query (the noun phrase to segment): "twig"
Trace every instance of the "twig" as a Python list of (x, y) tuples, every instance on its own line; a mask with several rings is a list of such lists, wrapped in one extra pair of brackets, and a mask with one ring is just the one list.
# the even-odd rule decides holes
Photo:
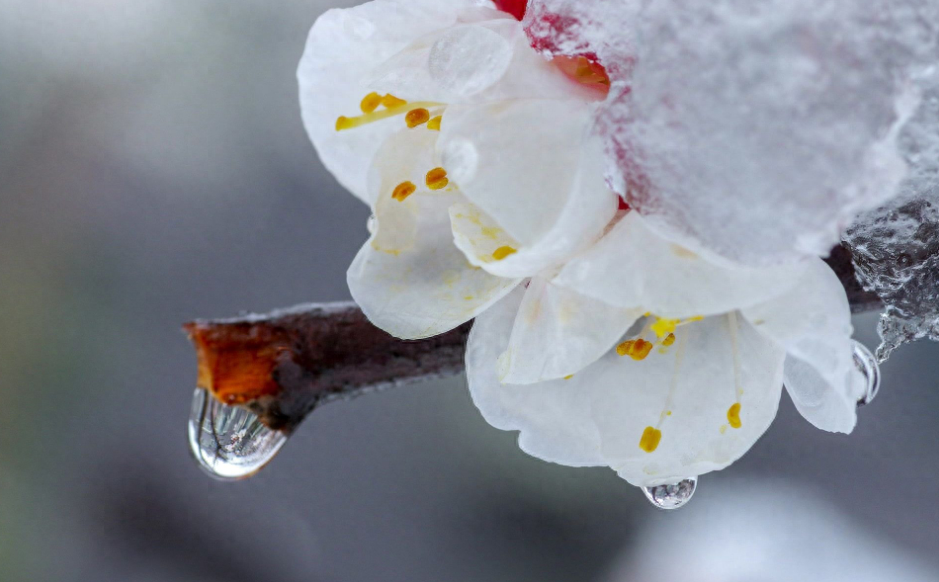
[[(290, 432), (316, 407), (333, 399), (353, 397), (366, 391), (460, 373), (463, 368), (463, 354), (471, 322), (438, 337), (417, 341), (399, 340), (371, 325), (353, 302), (308, 304), (264, 314), (216, 320), (198, 320), (184, 325), (196, 349), (198, 364), (197, 386), (208, 390), (223, 403), (248, 407), (269, 428)], [(864, 291), (855, 278), (849, 252), (838, 246), (827, 261), (844, 284), (853, 312), (875, 309), (881, 305), (877, 296)]]

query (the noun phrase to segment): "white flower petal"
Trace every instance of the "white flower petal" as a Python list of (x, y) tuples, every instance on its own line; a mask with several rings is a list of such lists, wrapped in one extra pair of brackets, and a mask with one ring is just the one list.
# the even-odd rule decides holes
[[(453, 208), (452, 217), (455, 243), (463, 250), (470, 262), (496, 275), (508, 277), (531, 276), (561, 262), (596, 241), (616, 213), (617, 198), (607, 187), (603, 179), (601, 143), (595, 140), (582, 140), (585, 104), (536, 100), (505, 105), (448, 111), (444, 119), (444, 128), (438, 146), (444, 166), (456, 184), (472, 203), (471, 207)], [(510, 249), (512, 254), (500, 255), (498, 249)], [(569, 114), (572, 119), (554, 120)]]
[(373, 68), (402, 50), (417, 39), (455, 24), (463, 11), (470, 10), (477, 4), (472, 0), (375, 0), (352, 8), (329, 10), (318, 18), (311, 30), (298, 70), (301, 110), (305, 127), (324, 165), (334, 174), (341, 184), (362, 200), (368, 202), (366, 178), (371, 160), (384, 138), (402, 125), (400, 118), (388, 119), (363, 126), (351, 131), (336, 132), (335, 124), (337, 117), (357, 115), (361, 99), (373, 89), (368, 84)]
[(526, 384), (560, 378), (576, 373), (599, 358), (613, 347), (636, 320), (642, 316), (642, 310), (617, 308), (554, 285), (546, 279), (538, 277), (531, 280), (514, 322), (508, 346), (500, 357), (499, 375), (502, 382), (514, 384)]
[(852, 328), (848, 301), (842, 285), (830, 268), (821, 259), (812, 259), (803, 275), (788, 293), (743, 310), (743, 315), (763, 334), (788, 351), (785, 375), (786, 387), (800, 413), (815, 426), (824, 430), (849, 433), (855, 425), (857, 400), (864, 394), (865, 381), (853, 364)]
[[(782, 385), (784, 351), (762, 336), (743, 318), (734, 312), (679, 327), (675, 333), (677, 340), (664, 355), (653, 350), (642, 362), (610, 353), (569, 381), (583, 387), (591, 387), (593, 415), (601, 435), (603, 453), (608, 463), (622, 477), (634, 485), (643, 486), (674, 482), (726, 467), (745, 453), (767, 429), (776, 414)], [(660, 440), (650, 453), (640, 446), (646, 431), (660, 430)], [(739, 403), (739, 429), (730, 424), (731, 407)]]
[(556, 279), (557, 284), (621, 307), (642, 307), (660, 316), (687, 317), (722, 313), (764, 301), (792, 288), (805, 267), (802, 262), (767, 268), (752, 268), (734, 265), (716, 257), (698, 254), (659, 236), (647, 227), (643, 218), (637, 212), (630, 212), (595, 245), (566, 264)]
[(591, 418), (590, 399), (585, 386), (571, 380), (557, 380), (529, 385), (501, 384), (497, 371), (497, 359), (508, 344), (513, 327), (512, 323), (526, 289), (519, 287), (476, 319), (467, 345), (466, 360), (467, 379), (472, 398), (486, 420), (496, 428), (520, 431), (519, 446), (529, 454), (547, 461), (573, 466), (593, 466), (605, 464), (600, 452), (599, 436)]
[[(573, 227), (585, 222), (591, 224), (608, 211), (607, 221), (615, 211), (614, 196), (606, 187), (600, 170), (586, 159), (600, 150), (591, 147), (586, 137), (592, 108), (582, 101), (533, 99), (509, 101), (491, 105), (450, 107), (444, 116), (438, 148), (443, 165), (469, 201), (482, 210), (511, 237), (524, 246), (544, 242), (548, 234), (563, 235), (552, 230), (565, 218), (565, 213), (578, 211)], [(572, 238), (567, 244), (581, 243), (581, 227), (567, 236)]]
[[(462, 200), (458, 192), (445, 190), (433, 191), (421, 187), (427, 169), (434, 167), (433, 144), (438, 132), (417, 128), (398, 132), (385, 142), (375, 158), (375, 165), (370, 172), (369, 190), (376, 201), (372, 236), (361, 249), (349, 269), (347, 277), (352, 296), (372, 323), (398, 338), (413, 339), (437, 335), (468, 321), (516, 286), (519, 280), (498, 278), (470, 265), (453, 243), (447, 207)], [(390, 196), (397, 185), (409, 180), (419, 189), (401, 202)]]

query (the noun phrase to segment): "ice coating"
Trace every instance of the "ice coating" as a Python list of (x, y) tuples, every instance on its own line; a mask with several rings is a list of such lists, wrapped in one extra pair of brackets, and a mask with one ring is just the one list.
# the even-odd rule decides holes
[(628, 78), (637, 50), (635, 36), (639, 13), (645, 0), (530, 0), (525, 18), (523, 22), (533, 47), (548, 56), (561, 55), (583, 55), (600, 58), (612, 77), (622, 80)]
[(859, 278), (865, 288), (878, 294), (887, 306), (879, 325), (882, 342), (877, 355), (883, 361), (891, 351), (903, 343), (926, 337), (939, 341), (939, 67), (935, 67), (917, 80), (923, 94), (920, 107), (903, 130), (899, 139), (900, 150), (910, 167), (909, 175), (901, 185), (898, 197), (886, 205), (863, 215), (846, 233), (844, 242), (851, 249)]
[(918, 105), (919, 93), (911, 78), (917, 69), (939, 59), (936, 42), (939, 9), (935, 0), (769, 0), (757, 3), (747, 0), (631, 0), (619, 3), (600, 0), (532, 0), (525, 22), (534, 47), (553, 53), (596, 55), (608, 71), (614, 84), (596, 125), (606, 141), (611, 184), (639, 211), (654, 219), (660, 231), (676, 239), (694, 242), (735, 260), (754, 264), (785, 261), (806, 253), (824, 255), (857, 214), (889, 201), (908, 172), (894, 142), (902, 127)]

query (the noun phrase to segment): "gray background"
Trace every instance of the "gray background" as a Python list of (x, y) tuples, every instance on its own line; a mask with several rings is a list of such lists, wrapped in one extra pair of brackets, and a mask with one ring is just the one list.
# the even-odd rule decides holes
[[(467, 395), (464, 378), (433, 382), (328, 406), (309, 419), (268, 469), (251, 481), (224, 485), (207, 479), (188, 457), (185, 430), (195, 374), (194, 355), (179, 325), (187, 319), (347, 298), (344, 271), (364, 238), (367, 209), (340, 188), (316, 159), (300, 124), (294, 73), (310, 24), (328, 5), (322, 0), (268, 2), (243, 0), (0, 0), (0, 580), (393, 581), (669, 579), (651, 557), (687, 568), (686, 580), (799, 580), (800, 569), (826, 558), (838, 567), (811, 571), (815, 580), (857, 579), (861, 553), (903, 579), (939, 579), (939, 506), (936, 502), (939, 438), (936, 344), (904, 347), (884, 367), (884, 389), (875, 404), (861, 411), (859, 428), (850, 438), (819, 432), (801, 419), (785, 396), (778, 420), (748, 455), (729, 470), (706, 476), (692, 505), (678, 513), (660, 513), (609, 470), (564, 468), (527, 457), (514, 445), (514, 436), (486, 426)], [(752, 573), (698, 564), (696, 554), (761, 559)], [(858, 337), (872, 345), (874, 316), (857, 318)], [(778, 558), (747, 545), (763, 538), (784, 551)]]

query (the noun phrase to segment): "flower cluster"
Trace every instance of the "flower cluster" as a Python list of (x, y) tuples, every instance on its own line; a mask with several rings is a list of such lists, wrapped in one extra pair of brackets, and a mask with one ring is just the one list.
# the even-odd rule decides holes
[(304, 124), (324, 164), (349, 191), (371, 206), (370, 236), (347, 271), (352, 296), (375, 325), (402, 339), (434, 336), (475, 318), (466, 356), (468, 382), (475, 403), (492, 426), (520, 432), (519, 446), (538, 458), (574, 466), (609, 466), (633, 485), (648, 486), (670, 483), (728, 466), (751, 447), (774, 419), (784, 383), (801, 414), (824, 431), (851, 432), (866, 381), (854, 365), (849, 306), (839, 280), (817, 256), (802, 254), (783, 263), (737, 262), (691, 236), (678, 236), (625, 203), (631, 196), (606, 177), (610, 150), (604, 142), (604, 114), (616, 83), (594, 53), (545, 56), (522, 25), (525, 2), (458, 0), (374, 0), (358, 7), (324, 13), (313, 26), (298, 73)]

